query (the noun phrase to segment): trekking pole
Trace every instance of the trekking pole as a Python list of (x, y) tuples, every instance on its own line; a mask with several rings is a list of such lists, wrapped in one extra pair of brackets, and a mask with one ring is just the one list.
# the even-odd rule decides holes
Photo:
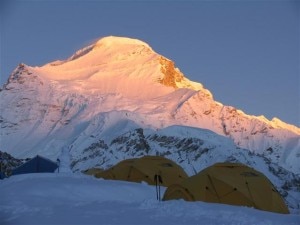
[(154, 177), (156, 188), (156, 195), (158, 201), (159, 199), (158, 186), (158, 177), (156, 173), (154, 176)]
[(159, 202), (161, 200), (160, 187), (160, 183), (158, 187), (159, 193), (159, 200), (158, 198)]

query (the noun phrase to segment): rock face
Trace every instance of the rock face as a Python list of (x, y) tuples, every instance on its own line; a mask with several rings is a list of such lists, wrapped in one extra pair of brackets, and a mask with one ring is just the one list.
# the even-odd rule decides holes
[(171, 61), (164, 57), (160, 57), (161, 71), (164, 75), (163, 78), (159, 79), (159, 83), (163, 84), (163, 85), (175, 88), (179, 88), (177, 87), (177, 83), (179, 83), (183, 81), (184, 77), (182, 73), (180, 72), (178, 68), (175, 68), (175, 66), (174, 62)]
[(0, 151), (0, 172), (6, 176), (8, 176), (7, 177), (11, 175), (12, 170), (18, 167), (23, 164), (26, 160), (17, 159), (13, 157), (9, 154), (5, 152)]

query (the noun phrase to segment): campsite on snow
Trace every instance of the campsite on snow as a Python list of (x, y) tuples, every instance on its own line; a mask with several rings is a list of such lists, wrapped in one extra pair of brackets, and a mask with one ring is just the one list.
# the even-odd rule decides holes
[(66, 60), (56, 61), (37, 67), (20, 64), (13, 72), (0, 92), (0, 100), (6, 107), (1, 110), (1, 145), (0, 166), (0, 225), (33, 224), (186, 224), (297, 225), (300, 220), (300, 172), (299, 157), (300, 129), (276, 118), (269, 120), (262, 116), (248, 115), (242, 111), (214, 100), (213, 94), (201, 84), (190, 80), (176, 67), (173, 61), (157, 53), (145, 42), (129, 38), (111, 36), (105, 37), (78, 51)]
[(288, 209), (283, 199), (269, 180), (261, 173), (245, 165), (234, 163), (218, 163), (206, 169), (194, 176), (189, 177), (181, 167), (172, 161), (163, 157), (155, 156), (146, 156), (139, 158), (124, 160), (107, 170), (93, 168), (81, 173), (72, 173), (69, 168), (67, 154), (59, 160), (59, 164), (48, 159), (38, 156), (17, 167), (10, 177), (0, 181), (0, 190), (2, 194), (0, 205), (0, 218), (1, 224), (9, 225), (28, 224), (141, 224), (235, 224), (248, 225), (252, 224), (295, 225), (299, 223), (300, 215), (290, 214)]
[[(132, 224), (235, 224), (248, 225), (252, 224), (293, 225), (299, 224), (300, 215), (289, 214), (283, 200), (268, 180), (260, 173), (250, 168), (237, 164), (217, 165), (202, 173), (189, 179), (182, 168), (171, 161), (160, 157), (145, 157), (138, 160), (125, 160), (109, 170), (94, 173), (90, 171), (74, 174), (65, 166), (66, 158), (62, 161), (60, 174), (56, 168), (54, 173), (45, 173), (45, 169), (52, 170), (47, 159), (39, 161), (41, 173), (27, 173), (31, 170), (36, 170), (38, 158), (31, 160), (33, 164), (21, 167), (16, 171), (23, 174), (15, 175), (0, 181), (0, 190), (2, 194), (0, 205), (0, 218), (1, 224), (9, 225), (28, 224)], [(246, 194), (243, 189), (244, 182), (231, 180), (232, 184), (224, 183), (224, 180), (240, 176), (242, 170), (249, 183)], [(159, 171), (161, 182), (154, 181), (155, 174)], [(220, 176), (213, 176), (215, 170), (221, 169)], [(158, 187), (164, 201), (158, 200)], [(238, 170), (238, 173), (227, 173), (228, 169)], [(209, 189), (215, 187), (218, 193), (214, 193)], [(221, 204), (217, 203), (216, 197), (221, 197)], [(174, 181), (183, 185), (171, 185)], [(250, 203), (250, 207), (233, 205), (246, 205)], [(227, 194), (223, 192), (232, 189)], [(165, 187), (169, 184), (171, 189)], [(197, 179), (193, 185), (193, 179)], [(268, 196), (269, 192), (273, 196)]]

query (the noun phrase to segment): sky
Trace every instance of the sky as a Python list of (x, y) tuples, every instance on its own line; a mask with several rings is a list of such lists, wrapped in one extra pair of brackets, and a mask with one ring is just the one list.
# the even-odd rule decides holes
[(165, 0), (147, 1), (120, 0), (116, 1), (86, 0), (0, 0), (0, 82), (1, 86), (6, 82), (9, 75), (21, 62), (31, 66), (40, 66), (58, 59), (66, 59), (79, 49), (103, 37), (111, 35), (136, 38), (146, 42), (158, 53), (174, 61), (176, 65), (188, 79), (201, 83), (213, 93), (215, 100), (242, 110), (246, 113), (252, 115), (263, 115), (270, 119), (276, 117), (286, 122), (300, 127), (300, 1), (278, 0), (221, 1), (215, 0), (197, 1), (185, 0), (169, 1)]

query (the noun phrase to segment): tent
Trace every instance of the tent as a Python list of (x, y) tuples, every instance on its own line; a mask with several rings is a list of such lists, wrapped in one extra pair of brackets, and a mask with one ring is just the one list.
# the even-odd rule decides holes
[(140, 182), (144, 181), (151, 185), (155, 185), (157, 180), (155, 179), (159, 176), (161, 182), (160, 185), (164, 186), (168, 186), (172, 184), (180, 182), (188, 177), (184, 170), (178, 165), (174, 162), (166, 158), (158, 156), (145, 156), (141, 158), (136, 158), (124, 160), (120, 162), (111, 168), (95, 175), (95, 177), (99, 178), (119, 180), (129, 181), (136, 182)]
[(57, 163), (50, 160), (41, 156), (38, 155), (33, 158), (15, 169), (12, 171), (12, 175), (22, 174), (31, 173), (41, 173), (46, 172), (51, 173), (55, 171), (58, 167)]
[(97, 168), (92, 168), (88, 169), (82, 172), (85, 173), (83, 174), (95, 176), (98, 172), (99, 173), (103, 172), (103, 169)]
[(182, 199), (189, 201), (201, 201), (226, 204), (247, 206), (256, 208), (262, 210), (280, 213), (289, 213), (288, 209), (283, 199), (271, 182), (261, 173), (245, 165), (236, 163), (218, 163), (205, 169), (199, 173), (183, 181), (179, 184), (171, 185), (165, 192), (163, 200)]

